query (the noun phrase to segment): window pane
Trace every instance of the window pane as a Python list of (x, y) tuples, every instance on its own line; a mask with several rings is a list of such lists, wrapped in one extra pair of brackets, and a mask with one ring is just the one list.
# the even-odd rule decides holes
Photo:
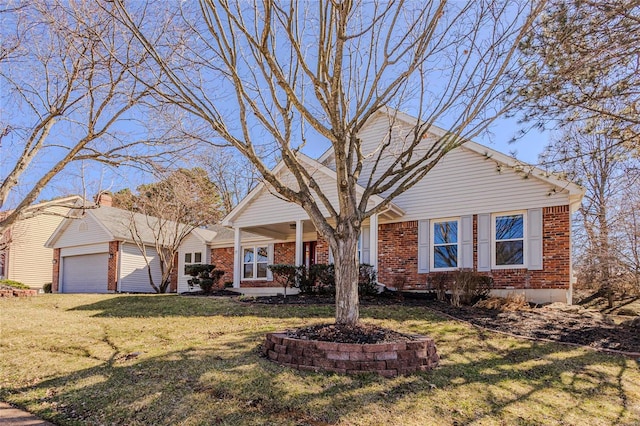
[(192, 263), (192, 254), (190, 253), (185, 253), (185, 263)]
[(202, 259), (202, 254), (201, 252), (198, 252), (194, 253), (194, 262), (197, 263), (201, 263)]
[(253, 262), (254, 257), (253, 254), (253, 250), (252, 248), (250, 249), (244, 249), (244, 253), (243, 260), (244, 258), (244, 263), (249, 263)]
[(442, 268), (457, 267), (457, 245), (446, 245), (444, 246), (438, 246), (434, 247), (434, 268)]
[(257, 249), (257, 262), (267, 262), (268, 260), (268, 252), (266, 247), (260, 247), (258, 248)]
[(243, 277), (248, 279), (253, 278), (253, 264), (251, 263), (244, 265), (243, 276)]
[(508, 216), (500, 216), (496, 217), (496, 240), (513, 239), (524, 238), (524, 231), (523, 215), (510, 215)]
[(258, 263), (257, 266), (257, 278), (266, 278), (267, 276), (267, 264), (265, 263)]
[(496, 265), (523, 265), (523, 241), (521, 240), (519, 241), (510, 241), (496, 242)]
[(457, 243), (458, 235), (458, 221), (449, 221), (447, 222), (438, 222), (434, 223), (434, 244), (438, 244)]

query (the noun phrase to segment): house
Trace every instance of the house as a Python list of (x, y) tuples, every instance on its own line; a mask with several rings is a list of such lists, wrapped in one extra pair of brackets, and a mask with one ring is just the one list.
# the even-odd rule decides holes
[[(161, 282), (160, 258), (155, 248), (155, 236), (152, 228), (155, 218), (117, 208), (111, 206), (111, 197), (103, 192), (98, 201), (99, 207), (86, 210), (77, 217), (65, 219), (50, 236), (45, 246), (53, 250), (53, 292), (66, 293), (155, 292), (150, 284), (147, 261), (151, 268), (151, 274), (156, 285)], [(177, 288), (177, 277), (175, 271), (168, 291), (175, 292)], [(135, 240), (143, 243), (146, 259)], [(134, 240), (131, 229), (136, 229), (139, 236)]]
[[(571, 301), (571, 218), (585, 192), (578, 186), (469, 140), (448, 154), (417, 184), (399, 196), (383, 211), (367, 219), (363, 224), (359, 248), (360, 261), (375, 266), (380, 284), (412, 291), (423, 291), (429, 289), (429, 277), (437, 273), (467, 268), (494, 278), (494, 294), (522, 293), (533, 302)], [(275, 263), (306, 264), (331, 262), (331, 254), (327, 243), (317, 231), (302, 208), (279, 198), (262, 182), (221, 222), (234, 230), (234, 238), (219, 239), (211, 247), (211, 262), (226, 270), (223, 280), (233, 282), (233, 287), (242, 292), (262, 291), (281, 292), (266, 266)], [(364, 156), (374, 153), (393, 127), (391, 148), (400, 143), (416, 119), (405, 114), (382, 111), (372, 117), (360, 133)], [(298, 154), (329, 199), (336, 202), (336, 177), (332, 154), (331, 150), (317, 160)], [(434, 127), (417, 152), (445, 132)], [(364, 185), (371, 172), (371, 164), (365, 163), (359, 184)], [(288, 172), (281, 163), (273, 170), (285, 178)], [(372, 197), (371, 207), (381, 202), (382, 198)], [(358, 186), (359, 194), (365, 189)]]
[(21, 219), (14, 223), (0, 238), (0, 278), (8, 279), (20, 282), (33, 288), (40, 289), (46, 283), (52, 283), (52, 266), (53, 250), (44, 246), (47, 239), (74, 207), (82, 205), (83, 201), (80, 196), (70, 196), (36, 204), (28, 208)]
[(177, 280), (177, 293), (183, 293), (199, 291), (199, 287), (189, 287), (188, 280), (192, 278), (190, 275), (186, 274), (186, 266), (193, 264), (201, 264), (208, 263), (211, 258), (211, 246), (219, 239), (233, 239), (233, 232), (227, 228), (219, 225), (213, 225), (205, 229), (199, 228), (193, 229), (187, 237), (181, 243), (178, 255)]

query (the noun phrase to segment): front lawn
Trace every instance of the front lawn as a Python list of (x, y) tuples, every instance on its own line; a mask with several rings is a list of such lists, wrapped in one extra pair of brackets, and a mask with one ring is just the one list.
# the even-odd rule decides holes
[(435, 339), (442, 365), (435, 371), (390, 379), (368, 374), (354, 377), (295, 371), (270, 363), (258, 355), (265, 332), (330, 321), (333, 307), (244, 304), (232, 299), (142, 295), (42, 295), (31, 298), (0, 299), (0, 398), (58, 424), (195, 425), (316, 425), (337, 424), (360, 425), (613, 425), (637, 425), (640, 418), (640, 374), (638, 361), (566, 346), (509, 338), (441, 317), (423, 307), (373, 306), (361, 308), (364, 321), (404, 332), (428, 334)]

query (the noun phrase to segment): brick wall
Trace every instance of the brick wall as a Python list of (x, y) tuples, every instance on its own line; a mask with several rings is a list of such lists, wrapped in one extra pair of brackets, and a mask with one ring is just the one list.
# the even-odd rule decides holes
[(317, 264), (329, 264), (329, 245), (327, 240), (323, 236), (318, 233), (317, 235), (316, 254)]
[[(513, 287), (519, 289), (565, 289), (569, 287), (570, 249), (570, 218), (569, 205), (543, 208), (543, 270), (537, 271), (531, 271), (521, 268), (493, 270), (482, 274), (490, 275), (494, 280), (494, 288), (502, 288)], [(418, 226), (417, 221), (405, 222), (381, 225), (379, 231), (379, 269), (378, 274), (380, 282), (392, 286), (400, 280), (404, 282), (404, 289), (422, 289), (426, 288), (428, 274), (417, 274), (417, 254)], [(473, 222), (474, 243), (473, 254), (474, 269), (477, 268), (477, 216), (474, 215)]]
[(119, 241), (110, 241), (109, 244), (109, 257), (108, 261), (107, 284), (107, 289), (109, 292), (113, 292), (117, 291), (118, 265), (119, 249)]
[(178, 274), (178, 253), (174, 253), (173, 264), (173, 268), (170, 275), (170, 279), (169, 292), (177, 292)]
[(426, 274), (418, 274), (418, 221), (403, 222), (379, 225), (378, 234), (378, 251), (379, 255), (378, 260), (378, 280), (386, 285), (393, 286), (401, 280), (405, 289), (416, 288), (420, 284), (426, 282)]
[[(217, 269), (223, 270), (225, 272), (221, 279), (222, 283), (233, 280), (234, 247), (216, 248), (212, 250), (212, 254), (211, 263), (215, 264)], [(288, 242), (286, 243), (278, 243), (274, 244), (274, 263), (295, 264), (295, 242)], [(279, 286), (274, 281), (266, 280), (251, 280), (249, 281), (241, 281), (241, 287), (266, 287)]]
[[(543, 271), (531, 271), (522, 268), (494, 270), (484, 273), (494, 278), (495, 288), (540, 289), (565, 289), (569, 287), (570, 245), (570, 217), (569, 206), (543, 208)], [(428, 274), (418, 274), (418, 221), (413, 221), (379, 225), (378, 264), (378, 277), (380, 282), (390, 286), (402, 285), (404, 289), (426, 289)], [(212, 263), (224, 271), (223, 281), (233, 281), (233, 247), (212, 250)], [(274, 262), (293, 264), (295, 260), (295, 242), (275, 244), (274, 249)], [(318, 234), (316, 249), (317, 263), (329, 263), (329, 249), (327, 241)], [(477, 266), (477, 215), (473, 215), (473, 254), (474, 270)], [(278, 286), (274, 281), (241, 281), (241, 287), (261, 287)]]
[(60, 257), (61, 249), (56, 247), (53, 251), (52, 279), (52, 292), (59, 292), (60, 265), (61, 259)]
[(225, 248), (215, 248), (211, 250), (211, 256), (210, 263), (215, 265), (217, 270), (224, 270), (224, 274), (219, 281), (223, 284), (226, 282), (233, 282), (234, 268), (234, 247), (227, 247)]

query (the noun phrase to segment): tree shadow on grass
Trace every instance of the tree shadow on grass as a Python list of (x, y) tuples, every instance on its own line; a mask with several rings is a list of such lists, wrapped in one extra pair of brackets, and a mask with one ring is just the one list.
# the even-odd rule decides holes
[[(376, 423), (414, 421), (424, 418), (423, 424), (466, 424), (483, 421), (504, 423), (537, 424), (560, 424), (566, 419), (598, 419), (609, 424), (632, 424), (633, 416), (639, 416), (638, 388), (628, 388), (638, 376), (637, 367), (630, 368), (628, 360), (544, 343), (522, 342), (511, 348), (496, 347), (480, 330), (470, 330), (467, 337), (479, 333), (476, 347), (449, 345), (444, 353), (442, 366), (430, 372), (392, 379), (386, 379), (370, 374), (349, 377), (292, 370), (272, 363), (260, 357), (257, 348), (262, 338), (262, 333), (242, 334), (232, 341), (224, 341), (207, 348), (190, 348), (153, 357), (123, 353), (105, 336), (114, 353), (95, 366), (17, 389), (5, 389), (3, 397), (28, 408), (47, 419), (65, 424), (243, 424), (322, 425), (357, 419)], [(594, 405), (607, 403), (617, 408), (606, 412), (592, 412)], [(392, 417), (369, 417), (373, 408)], [(67, 356), (91, 356), (88, 351), (74, 351)], [(522, 413), (523, 405), (531, 408)]]
[[(235, 298), (219, 297), (159, 297), (152, 295), (120, 295), (92, 303), (83, 305), (72, 308), (71, 311), (93, 311), (92, 317), (121, 318), (183, 317), (199, 317), (216, 316), (235, 317), (244, 316), (285, 319), (294, 318), (334, 318), (335, 310), (334, 305), (276, 305), (238, 302)], [(412, 313), (413, 317), (438, 322), (447, 320), (443, 317), (421, 307), (403, 307), (399, 309), (383, 305), (361, 307), (362, 315), (377, 318), (399, 319), (412, 317), (408, 313)]]

